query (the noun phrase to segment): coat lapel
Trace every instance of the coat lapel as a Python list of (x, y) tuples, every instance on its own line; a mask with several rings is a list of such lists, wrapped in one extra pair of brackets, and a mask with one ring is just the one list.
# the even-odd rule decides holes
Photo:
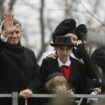
[(71, 85), (73, 84), (76, 79), (77, 81), (78, 76), (80, 75), (78, 65), (79, 64), (75, 62), (73, 58), (70, 57), (72, 65), (71, 66), (70, 78), (69, 81)]

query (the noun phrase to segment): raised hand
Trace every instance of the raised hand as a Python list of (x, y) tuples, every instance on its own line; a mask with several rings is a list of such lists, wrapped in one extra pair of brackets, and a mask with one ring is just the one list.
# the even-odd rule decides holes
[(76, 46), (78, 39), (76, 35), (72, 33), (69, 33), (65, 35), (71, 38), (70, 39), (74, 46), (75, 44)]
[(15, 28), (13, 23), (14, 19), (14, 15), (10, 12), (4, 17), (4, 37), (8, 39), (9, 38), (11, 34), (9, 33), (13, 32), (13, 31)]

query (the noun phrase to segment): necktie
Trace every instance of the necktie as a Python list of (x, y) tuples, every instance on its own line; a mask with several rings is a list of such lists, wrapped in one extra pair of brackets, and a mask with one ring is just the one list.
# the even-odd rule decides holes
[(70, 66), (66, 66), (64, 65), (60, 67), (60, 73), (62, 73), (65, 77), (68, 81), (69, 80), (70, 72)]

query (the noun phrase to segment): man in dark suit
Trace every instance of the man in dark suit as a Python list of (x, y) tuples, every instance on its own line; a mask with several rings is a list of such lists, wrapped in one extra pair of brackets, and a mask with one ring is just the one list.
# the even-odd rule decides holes
[[(58, 36), (55, 38), (55, 42), (51, 44), (55, 49), (57, 56), (56, 60), (49, 57), (44, 59), (41, 66), (40, 71), (42, 79), (42, 83), (43, 87), (44, 90), (44, 86), (46, 82), (48, 76), (53, 73), (56, 72), (60, 72), (64, 75), (68, 82), (70, 86), (74, 91), (74, 93), (79, 93), (77, 94), (83, 93), (87, 93), (87, 87), (86, 78), (90, 72), (88, 72), (84, 66), (84, 64), (77, 60), (69, 56), (70, 52), (72, 52), (72, 50), (74, 46), (71, 41), (70, 38), (71, 37), (63, 36)], [(89, 75), (91, 75), (90, 73)]]
[[(22, 46), (20, 42), (22, 33), (21, 24), (18, 20), (14, 19), (14, 15), (12, 13), (8, 13), (5, 17), (3, 21), (2, 20), (1, 29), (2, 31), (0, 37), (0, 93), (11, 93), (14, 91), (19, 92), (19, 95), (24, 98), (28, 98), (32, 96), (33, 93), (38, 93), (39, 89), (40, 83), (39, 73), (37, 69), (37, 64), (35, 56), (33, 51), (30, 50)], [(8, 99), (9, 100), (4, 99), (0, 99), (0, 105), (11, 105), (11, 101)], [(18, 105), (25, 105), (22, 103), (20, 104), (20, 100)], [(29, 105), (33, 105), (34, 104), (30, 102)]]

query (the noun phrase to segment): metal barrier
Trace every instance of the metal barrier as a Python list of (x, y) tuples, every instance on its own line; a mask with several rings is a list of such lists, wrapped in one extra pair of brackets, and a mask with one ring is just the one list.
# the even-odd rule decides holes
[(0, 94), (0, 98), (12, 98), (12, 105), (18, 105), (18, 92), (14, 92), (11, 94)]
[[(83, 99), (86, 98), (96, 98), (100, 99), (105, 98), (105, 95), (96, 95), (82, 94), (73, 94), (75, 95), (71, 95), (68, 97), (75, 98), (80, 98), (80, 101), (78, 101), (78, 105), (80, 105)], [(12, 105), (18, 105), (18, 97), (19, 97), (17, 92), (13, 92), (12, 94), (0, 94), (0, 98), (12, 98)], [(36, 98), (53, 98), (57, 96), (56, 94), (33, 94), (33, 96), (31, 97)], [(25, 105), (28, 105), (27, 100), (26, 98), (25, 101)]]

